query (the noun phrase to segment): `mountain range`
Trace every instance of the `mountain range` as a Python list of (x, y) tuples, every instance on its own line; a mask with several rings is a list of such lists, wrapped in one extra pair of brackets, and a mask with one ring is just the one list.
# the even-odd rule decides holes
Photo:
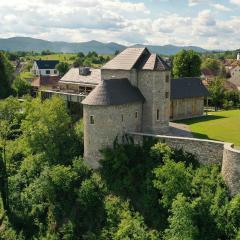
[[(114, 42), (106, 43), (99, 42), (94, 40), (86, 42), (82, 42), (74, 43), (59, 41), (48, 41), (34, 38), (26, 37), (13, 37), (11, 38), (0, 38), (0, 50), (11, 51), (38, 51), (49, 50), (53, 52), (75, 53), (78, 52), (88, 53), (90, 51), (94, 51), (100, 54), (112, 54), (116, 52), (116, 51), (120, 51), (128, 47)], [(146, 46), (152, 52), (165, 55), (171, 55), (175, 54), (182, 49), (191, 49), (198, 52), (202, 53), (203, 52), (207, 52), (208, 50), (199, 47), (193, 46), (186, 46), (164, 45), (163, 46), (157, 45), (148, 45), (136, 44), (135, 46), (139, 47)]]

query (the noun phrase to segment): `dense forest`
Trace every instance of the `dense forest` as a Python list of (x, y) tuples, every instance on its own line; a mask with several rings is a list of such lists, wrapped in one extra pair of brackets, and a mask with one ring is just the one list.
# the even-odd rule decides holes
[(161, 239), (170, 240), (230, 239), (235, 240), (240, 239), (240, 195), (230, 198), (226, 187), (220, 174), (220, 167), (216, 165), (203, 166), (199, 165), (195, 157), (180, 150), (174, 150), (164, 144), (145, 138), (143, 145), (134, 145), (132, 139), (126, 136), (123, 143), (119, 144), (117, 139), (113, 144), (112, 148), (102, 149), (102, 168), (94, 172), (83, 163), (83, 139), (82, 122), (73, 122), (63, 101), (59, 98), (55, 98), (42, 102), (38, 99), (25, 98), (24, 102), (19, 102), (16, 98), (10, 97), (0, 102), (0, 140), (1, 147), (0, 170), (1, 201), (0, 214), (0, 239), (8, 240), (19, 239), (44, 239), (48, 240), (63, 239), (67, 240), (78, 239), (109, 239), (122, 240), (126, 239), (149, 240)]

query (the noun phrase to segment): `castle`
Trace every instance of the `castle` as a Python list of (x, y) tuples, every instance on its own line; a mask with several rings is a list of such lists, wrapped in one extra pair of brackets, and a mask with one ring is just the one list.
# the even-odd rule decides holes
[[(235, 149), (233, 144), (209, 140), (163, 135), (168, 132), (169, 121), (179, 119), (190, 118), (203, 115), (204, 103), (204, 98), (208, 97), (208, 92), (199, 78), (186, 78), (172, 79), (169, 67), (163, 59), (155, 54), (151, 54), (147, 48), (127, 48), (107, 63), (101, 69), (77, 68), (71, 68), (60, 80), (57, 89), (41, 91), (42, 99), (49, 98), (53, 95), (57, 95), (63, 98), (67, 104), (75, 104), (78, 109), (83, 109), (84, 129), (84, 158), (88, 165), (95, 169), (99, 168), (99, 161), (101, 157), (99, 150), (112, 145), (116, 137), (121, 141), (121, 136), (126, 134), (131, 135), (136, 143), (141, 143), (144, 137), (156, 138), (174, 148), (184, 150), (195, 155), (201, 164), (210, 164), (215, 163), (221, 166), (222, 175), (232, 195), (240, 192), (240, 150)], [(80, 114), (82, 117), (82, 110)]]
[[(204, 97), (209, 94), (199, 79), (181, 79), (173, 80), (175, 88), (171, 87), (171, 73), (170, 68), (163, 59), (155, 54), (151, 54), (147, 48), (128, 48), (122, 52), (102, 67), (101, 72), (101, 81), (82, 102), (83, 106), (84, 132), (84, 156), (87, 163), (93, 168), (98, 168), (99, 164), (100, 154), (99, 150), (104, 147), (112, 145), (113, 141), (117, 136), (121, 137), (128, 132), (139, 132), (157, 134), (162, 134), (167, 133), (170, 119), (174, 115), (173, 104), (178, 111), (183, 109), (183, 116), (187, 114), (191, 116), (203, 114), (204, 101)], [(171, 102), (171, 94), (176, 97)]]

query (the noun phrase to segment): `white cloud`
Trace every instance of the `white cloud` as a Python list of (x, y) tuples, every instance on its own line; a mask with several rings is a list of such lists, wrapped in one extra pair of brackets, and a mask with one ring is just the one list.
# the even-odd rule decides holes
[(231, 3), (238, 5), (240, 5), (240, 0), (230, 0)]
[(211, 4), (211, 6), (220, 11), (224, 11), (228, 12), (229, 11), (233, 11), (231, 9), (221, 4), (215, 3), (217, 4)]
[[(125, 44), (141, 43), (162, 45), (166, 44), (189, 45), (197, 45), (208, 48), (239, 48), (240, 37), (238, 33), (240, 22), (240, 17), (231, 17), (226, 20), (218, 19), (218, 12), (207, 9), (200, 12), (192, 16), (186, 16), (180, 12), (168, 12), (164, 10), (154, 15), (149, 13), (151, 12), (143, 2), (134, 3), (129, 0), (30, 0), (13, 0), (9, 1), (0, 1), (0, 37), (9, 37), (19, 35), (30, 36), (50, 40), (73, 41), (87, 41), (93, 39), (106, 42), (114, 41)], [(214, 4), (206, 0), (187, 0), (191, 6), (199, 4), (204, 2), (218, 10), (227, 11), (222, 4)]]
[(188, 0), (189, 6), (193, 6), (206, 2), (206, 0)]

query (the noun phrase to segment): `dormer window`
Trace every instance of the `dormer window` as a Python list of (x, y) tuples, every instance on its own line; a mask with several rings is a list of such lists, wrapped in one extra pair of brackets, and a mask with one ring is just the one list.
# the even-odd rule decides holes
[(90, 124), (94, 124), (94, 116), (92, 114), (90, 117)]

